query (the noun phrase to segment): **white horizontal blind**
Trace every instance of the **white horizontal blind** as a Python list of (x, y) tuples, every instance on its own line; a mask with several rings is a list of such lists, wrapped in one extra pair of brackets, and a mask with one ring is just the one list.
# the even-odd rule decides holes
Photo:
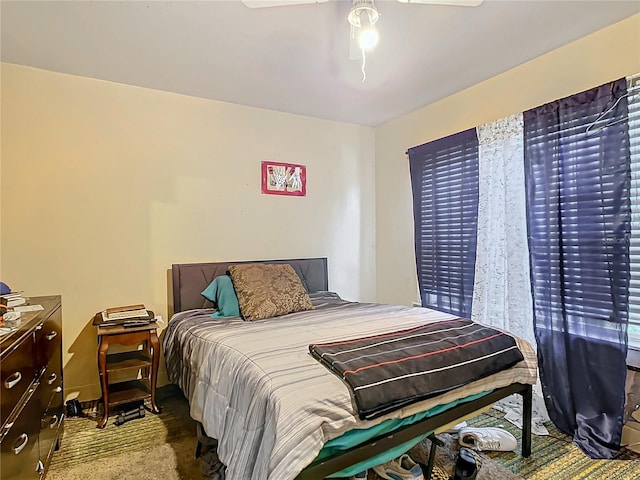
[(631, 228), (630, 257), (631, 277), (629, 293), (628, 342), (631, 349), (640, 350), (640, 74), (628, 80), (628, 91), (629, 129), (631, 160)]
[(472, 129), (410, 149), (409, 154), (414, 202), (415, 243), (419, 286), (422, 305), (442, 311), (466, 317), (470, 317), (474, 278), (478, 197), (478, 143), (476, 131)]

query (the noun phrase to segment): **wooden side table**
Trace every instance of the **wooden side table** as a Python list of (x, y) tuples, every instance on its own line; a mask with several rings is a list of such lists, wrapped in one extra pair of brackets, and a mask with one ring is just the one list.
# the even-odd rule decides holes
[[(101, 326), (101, 313), (97, 313), (93, 323), (98, 325), (98, 366), (100, 375), (103, 406), (103, 415), (96, 428), (104, 428), (108, 420), (110, 407), (125, 403), (150, 398), (152, 413), (160, 412), (155, 400), (155, 394), (159, 361), (160, 347), (157, 332), (157, 325), (154, 321), (146, 325), (129, 327), (121, 326)], [(127, 371), (136, 372), (142, 371), (142, 378), (110, 383), (109, 378), (110, 373)], [(129, 346), (141, 346), (144, 348), (117, 353), (108, 354), (109, 346), (114, 344)], [(148, 312), (152, 318), (154, 312)]]

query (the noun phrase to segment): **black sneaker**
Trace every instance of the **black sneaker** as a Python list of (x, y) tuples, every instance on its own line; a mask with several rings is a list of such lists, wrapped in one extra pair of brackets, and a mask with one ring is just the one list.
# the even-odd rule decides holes
[(477, 475), (478, 469), (475, 458), (472, 452), (466, 448), (461, 448), (456, 462), (454, 475), (451, 480), (474, 480)]

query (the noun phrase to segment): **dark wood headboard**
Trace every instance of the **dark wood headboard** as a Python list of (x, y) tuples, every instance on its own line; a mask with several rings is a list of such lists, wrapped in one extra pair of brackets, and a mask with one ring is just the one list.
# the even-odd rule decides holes
[(328, 290), (328, 279), (327, 258), (293, 259), (215, 262), (203, 263), (172, 264), (172, 273), (173, 313), (191, 309), (206, 308), (211, 308), (212, 304), (200, 294), (218, 275), (226, 275), (229, 265), (252, 263), (286, 263), (291, 265), (301, 279), (308, 292), (323, 291)]

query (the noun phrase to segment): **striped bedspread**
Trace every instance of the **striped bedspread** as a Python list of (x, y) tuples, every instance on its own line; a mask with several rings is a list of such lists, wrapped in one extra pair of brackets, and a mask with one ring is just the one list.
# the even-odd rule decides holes
[(310, 353), (323, 365), (341, 377), (353, 391), (360, 419), (373, 419), (401, 407), (445, 392), (513, 366), (524, 359), (513, 337), (496, 329), (475, 323), (462, 318), (423, 325), (390, 333), (309, 346)]
[(525, 359), (513, 367), (438, 396), (409, 405), (373, 420), (360, 420), (350, 392), (344, 382), (314, 359), (309, 352), (308, 345), (393, 332), (456, 317), (428, 309), (343, 301), (334, 294), (311, 294), (314, 310), (251, 322), (237, 318), (211, 318), (212, 310), (192, 310), (175, 314), (164, 331), (163, 348), (169, 380), (179, 386), (188, 400), (192, 418), (202, 424), (207, 435), (219, 440), (218, 455), (227, 468), (227, 480), (292, 480), (317, 457), (325, 442), (355, 428), (367, 428), (390, 418), (403, 418), (461, 398), (514, 383), (534, 383), (536, 378), (536, 358), (533, 349), (524, 341), (516, 339)]

